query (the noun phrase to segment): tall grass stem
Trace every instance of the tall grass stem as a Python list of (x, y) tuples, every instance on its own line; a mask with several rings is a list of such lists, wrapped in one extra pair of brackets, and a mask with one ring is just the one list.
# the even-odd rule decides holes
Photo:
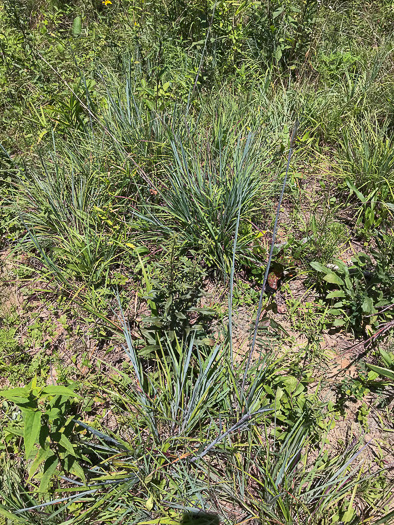
[(255, 324), (253, 335), (253, 338), (242, 383), (242, 392), (243, 392), (247, 375), (250, 365), (256, 342), (259, 322), (262, 309), (262, 303), (272, 258), (276, 237), (279, 216), (284, 193), (287, 181), (288, 173), (292, 156), (296, 136), (299, 124), (298, 118), (294, 126), (291, 138), (288, 156), (286, 171), (279, 200), (275, 219), (272, 239), (268, 261), (261, 290)]

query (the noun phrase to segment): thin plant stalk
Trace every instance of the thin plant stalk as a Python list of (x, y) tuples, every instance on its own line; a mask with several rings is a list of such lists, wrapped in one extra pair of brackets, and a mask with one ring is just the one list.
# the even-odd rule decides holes
[(234, 279), (235, 259), (237, 242), (238, 236), (241, 208), (242, 205), (240, 201), (235, 232), (232, 263), (230, 276), (229, 291), (229, 303), (228, 326), (230, 353), (231, 366), (233, 370), (234, 365), (233, 358), (232, 330), (232, 317), (233, 295)]
[(287, 181), (288, 173), (293, 152), (295, 139), (299, 124), (298, 118), (294, 126), (291, 138), (286, 170), (285, 176), (277, 208), (270, 251), (267, 265), (261, 290), (255, 324), (252, 343), (248, 358), (248, 359), (242, 382), (242, 392), (244, 389), (245, 383), (256, 342), (258, 328), (262, 307), (263, 298), (273, 253), (276, 237), (279, 215), (284, 193)]

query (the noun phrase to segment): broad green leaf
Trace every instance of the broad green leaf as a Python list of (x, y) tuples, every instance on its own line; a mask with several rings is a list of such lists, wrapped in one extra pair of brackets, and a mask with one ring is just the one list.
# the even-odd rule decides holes
[(43, 394), (52, 395), (57, 395), (73, 397), (81, 397), (78, 395), (72, 390), (66, 387), (59, 385), (49, 385), (43, 389)]
[(279, 7), (272, 15), (273, 20), (274, 19), (278, 17), (284, 10), (285, 9), (284, 6)]
[(340, 297), (343, 298), (345, 297), (345, 293), (343, 291), (339, 290), (337, 290), (330, 292), (326, 297), (327, 299), (336, 298)]
[(36, 374), (32, 380), (31, 379), (30, 385), (30, 389), (33, 390), (37, 388), (37, 376)]
[(215, 315), (215, 310), (212, 308), (199, 308), (195, 307), (197, 308), (190, 308), (189, 311), (196, 312), (197, 312), (203, 315), (211, 315), (209, 316)]
[(369, 315), (375, 313), (375, 310), (373, 301), (371, 297), (366, 297), (363, 302), (362, 307), (363, 312)]
[(52, 455), (52, 451), (48, 448), (44, 449), (45, 448), (40, 448), (35, 459), (34, 460), (29, 470), (29, 476), (28, 481), (32, 478), (41, 464), (51, 455)]
[(176, 312), (175, 315), (177, 318), (178, 319), (183, 320), (188, 318), (181, 312)]
[(7, 430), (8, 433), (6, 437), (6, 441), (8, 438), (8, 442), (13, 436), (22, 437), (23, 437), (23, 429), (22, 429), (18, 427), (8, 427)]
[(15, 397), (9, 397), (5, 398), (16, 404), (19, 408), (24, 409), (32, 409), (36, 408), (37, 404), (35, 400), (30, 400), (26, 397), (27, 398)]
[(155, 109), (155, 105), (154, 102), (148, 99), (144, 99), (144, 102), (148, 108), (149, 109), (152, 111), (156, 110)]
[[(280, 387), (279, 387), (276, 392), (276, 396), (275, 403), (277, 403), (278, 404), (283, 396), (284, 392)], [(275, 407), (278, 408), (278, 405)]]
[[(303, 390), (304, 390), (304, 387), (301, 383), (294, 393), (294, 396), (297, 396), (297, 403), (300, 408), (302, 408), (305, 406), (306, 400), (305, 396), (303, 395), (299, 396), (298, 394)], [(302, 387), (302, 390), (299, 389), (299, 387)]]
[(41, 426), (41, 412), (37, 411), (33, 411), (29, 410), (24, 412), (24, 439), (25, 451), (26, 459), (28, 459), (31, 451), (34, 445), (38, 440), (38, 438)]
[(381, 367), (367, 363), (367, 367), (369, 368), (380, 375), (381, 376), (387, 377), (393, 380), (394, 380), (394, 371)]
[(299, 383), (296, 389), (293, 393), (293, 396), (297, 396), (302, 392), (305, 390), (304, 384), (303, 386), (301, 383)]
[(390, 353), (387, 352), (381, 349), (380, 352), (380, 354), (383, 360), (387, 367), (391, 368), (394, 367), (394, 354)]
[(337, 259), (336, 258), (335, 263), (338, 268), (341, 274), (342, 273), (348, 273), (348, 266), (342, 261)]
[(326, 273), (330, 272), (329, 271), (329, 269), (325, 266), (317, 262), (311, 262), (310, 265), (312, 268), (319, 272)]
[(332, 272), (330, 272), (324, 276), (324, 280), (328, 282), (329, 283), (339, 285), (343, 285), (344, 283), (342, 279), (339, 276)]
[(342, 319), (336, 319), (333, 324), (335, 327), (339, 327), (345, 325), (345, 323), (346, 321)]
[(137, 253), (139, 255), (145, 255), (150, 252), (149, 251), (145, 246), (139, 246), (134, 248), (136, 254)]
[(59, 444), (67, 450), (71, 455), (75, 456), (75, 453), (74, 448), (72, 444), (66, 436), (62, 432), (59, 442)]
[[(278, 410), (275, 414), (275, 418), (280, 421), (285, 422), (286, 422), (286, 416), (279, 411), (279, 408), (280, 404), (277, 404), (277, 410)], [(278, 429), (275, 430), (278, 432), (280, 432), (280, 430)]]
[(46, 411), (45, 414), (48, 418), (50, 422), (54, 421), (55, 419), (59, 418), (59, 417), (61, 413), (61, 409), (59, 408), (51, 408), (51, 409)]
[(368, 374), (368, 376), (367, 377), (369, 381), (373, 381), (377, 379), (379, 376), (379, 374), (378, 373), (371, 370)]
[(359, 191), (358, 190), (352, 182), (348, 179), (346, 179), (346, 183), (351, 191), (352, 191), (356, 194), (360, 201), (364, 203), (365, 202), (365, 198), (363, 194)]
[(28, 387), (18, 387), (12, 389), (0, 391), (0, 397), (4, 397), (8, 399), (17, 398), (24, 398), (26, 399), (29, 395), (29, 391)]
[(389, 304), (391, 302), (387, 300), (381, 300), (375, 303), (375, 308), (380, 308), (385, 306)]
[(264, 390), (269, 394), (273, 396), (274, 396), (274, 393), (272, 389), (269, 385), (264, 385)]
[(78, 477), (83, 480), (84, 483), (86, 483), (86, 480), (84, 472), (82, 468), (75, 458), (71, 458), (70, 472)]
[(56, 455), (52, 453), (52, 455), (46, 459), (44, 466), (44, 471), (41, 480), (39, 488), (39, 492), (47, 492), (48, 487), (52, 476), (57, 468), (58, 462)]
[(45, 426), (41, 426), (39, 437), (38, 441), (41, 448), (46, 448), (47, 443), (49, 440), (49, 430), (47, 425), (43, 425)]
[(342, 313), (343, 312), (339, 309), (332, 308), (327, 312), (331, 315), (341, 315)]
[(150, 496), (146, 502), (145, 504), (146, 508), (149, 512), (153, 509), (154, 503), (153, 496)]
[[(285, 390), (290, 394), (296, 391), (297, 388), (297, 391), (300, 384), (299, 381), (296, 377), (292, 376), (286, 376), (282, 378), (282, 381), (285, 386)], [(303, 389), (302, 387), (301, 392)]]
[(82, 25), (82, 21), (80, 16), (76, 16), (73, 22), (72, 29), (72, 33), (75, 38), (81, 34)]

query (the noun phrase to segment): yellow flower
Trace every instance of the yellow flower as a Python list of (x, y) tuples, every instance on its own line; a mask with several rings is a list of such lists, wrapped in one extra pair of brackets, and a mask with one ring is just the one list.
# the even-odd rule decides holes
[(102, 3), (106, 6), (110, 4), (111, 4), (113, 3), (109, 0), (102, 0)]

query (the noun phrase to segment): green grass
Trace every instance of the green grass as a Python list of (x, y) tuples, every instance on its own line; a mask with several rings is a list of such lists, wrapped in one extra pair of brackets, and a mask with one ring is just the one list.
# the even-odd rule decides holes
[[(0, 120), (0, 243), (2, 248), (0, 294), (0, 366), (4, 374), (2, 389), (30, 385), (29, 401), (7, 393), (0, 403), (0, 514), (7, 523), (97, 524), (214, 522), (311, 525), (389, 523), (392, 518), (388, 436), (393, 429), (391, 356), (393, 303), (392, 224), (394, 206), (392, 5), (385, 0), (372, 3), (306, 0), (261, 2), (132, 2), (7, 0), (0, 8), (0, 82), (3, 92)], [(293, 126), (300, 121), (281, 209), (267, 288), (262, 295), (262, 314), (253, 333), (259, 295), (263, 284)], [(339, 352), (355, 344), (353, 379), (333, 368)], [(75, 399), (48, 396), (44, 386), (60, 381), (75, 390)], [(19, 302), (17, 315), (9, 317), (7, 307), (16, 296)], [(27, 426), (41, 421), (37, 440)], [(250, 365), (247, 361), (252, 338), (257, 341)], [(373, 434), (373, 441), (364, 441), (365, 428)]]

